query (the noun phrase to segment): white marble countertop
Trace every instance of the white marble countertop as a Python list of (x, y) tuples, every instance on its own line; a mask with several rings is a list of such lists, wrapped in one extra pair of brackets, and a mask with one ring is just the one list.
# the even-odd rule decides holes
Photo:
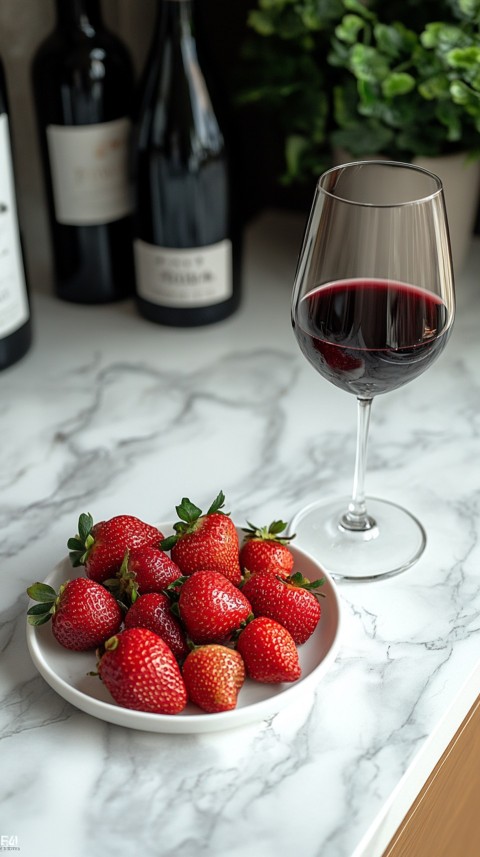
[(296, 510), (324, 493), (350, 492), (355, 442), (355, 400), (320, 378), (301, 356), (290, 328), (290, 293), (303, 222), (297, 215), (265, 213), (246, 233), (243, 307), (233, 318), (213, 327), (190, 330), (165, 329), (138, 318), (131, 303), (98, 308), (62, 304), (46, 293), (34, 297), (36, 340), (30, 355), (0, 377), (1, 583), (1, 716), (0, 847), (13, 842), (23, 857), (202, 857), (242, 857), (250, 852), (266, 857), (377, 857), (480, 691), (480, 388), (478, 368), (480, 364), (480, 246), (478, 240), (458, 281), (458, 317), (448, 348), (425, 376), (373, 403), (367, 491), (404, 504), (421, 519), (429, 535), (426, 553), (408, 573), (384, 581), (337, 584), (345, 613), (340, 653), (315, 693), (266, 721), (225, 732), (177, 736), (128, 730), (85, 715), (58, 696), (36, 672), (25, 645), (26, 585), (45, 576), (65, 553), (80, 511), (90, 511), (96, 520), (127, 511), (151, 521), (167, 520), (184, 494), (203, 507), (223, 488), (234, 520), (267, 523), (275, 517), (291, 518)]

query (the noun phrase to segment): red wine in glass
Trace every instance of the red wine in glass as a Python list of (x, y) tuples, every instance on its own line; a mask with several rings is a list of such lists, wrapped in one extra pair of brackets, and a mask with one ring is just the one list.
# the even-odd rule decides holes
[(454, 280), (442, 184), (436, 175), (407, 163), (381, 161), (365, 161), (341, 165), (325, 172), (318, 182), (298, 262), (292, 298), (292, 326), (301, 351), (321, 376), (357, 398), (358, 422), (353, 490), (349, 498), (320, 498), (299, 511), (291, 520), (290, 531), (297, 534), (298, 544), (315, 556), (333, 576), (354, 579), (372, 579), (396, 574), (410, 567), (421, 555), (427, 542), (424, 527), (409, 511), (389, 501), (365, 496), (366, 453), (371, 404), (375, 396), (398, 389), (431, 367), (445, 347), (453, 325), (455, 310)]
[(303, 353), (318, 372), (335, 385), (358, 396), (369, 397), (394, 390), (423, 373), (442, 351), (447, 341), (450, 330), (448, 310), (443, 300), (435, 294), (420, 288), (403, 283), (372, 278), (343, 280), (323, 285), (306, 294), (300, 301), (294, 324), (297, 339)]

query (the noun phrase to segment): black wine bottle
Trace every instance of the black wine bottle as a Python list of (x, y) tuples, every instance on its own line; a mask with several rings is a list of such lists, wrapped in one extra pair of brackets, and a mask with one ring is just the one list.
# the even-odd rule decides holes
[(0, 370), (7, 368), (25, 355), (31, 344), (31, 327), (30, 310), (25, 271), (17, 214), (16, 197), (12, 161), (12, 155), (9, 122), (8, 100), (3, 66), (0, 61)]
[(157, 323), (180, 326), (202, 325), (218, 321), (230, 315), (238, 306), (240, 294), (241, 231), (232, 196), (231, 168), (224, 136), (211, 95), (211, 82), (207, 85), (204, 67), (200, 67), (191, 0), (159, 0), (152, 42), (140, 88), (139, 113), (135, 126), (133, 151), (135, 199), (134, 220), (134, 245), (137, 300), (139, 311), (143, 316)]
[(123, 298), (134, 292), (134, 279), (131, 212), (133, 202), (129, 172), (129, 154), (134, 76), (129, 54), (120, 40), (104, 27), (98, 0), (56, 0), (57, 19), (55, 29), (38, 48), (32, 64), (32, 81), (46, 185), (57, 294), (62, 299), (82, 303), (103, 303)]

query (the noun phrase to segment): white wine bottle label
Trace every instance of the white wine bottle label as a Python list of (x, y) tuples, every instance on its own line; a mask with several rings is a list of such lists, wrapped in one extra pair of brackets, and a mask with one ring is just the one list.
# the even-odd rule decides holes
[(52, 179), (55, 213), (57, 222), (68, 225), (97, 225), (112, 222), (128, 215), (132, 209), (132, 195), (128, 175), (128, 155), (131, 126), (129, 119), (124, 118), (93, 125), (73, 126), (49, 125), (46, 130)]
[(137, 293), (142, 298), (154, 304), (167, 307), (186, 308), (204, 307), (225, 301), (232, 296), (232, 252), (231, 241), (227, 239), (213, 245), (186, 249), (175, 249), (160, 247), (137, 239), (134, 245)]
[(11, 154), (8, 116), (3, 113), (0, 117), (0, 338), (4, 338), (21, 327), (29, 319), (29, 311), (23, 262), (18, 225), (16, 201)]

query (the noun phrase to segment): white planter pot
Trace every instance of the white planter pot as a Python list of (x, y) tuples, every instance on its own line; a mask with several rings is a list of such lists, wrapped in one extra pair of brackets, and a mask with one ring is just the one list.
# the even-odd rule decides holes
[[(443, 185), (450, 235), (454, 268), (456, 273), (460, 271), (465, 261), (471, 243), (479, 198), (480, 178), (480, 159), (470, 160), (465, 153), (429, 158), (422, 157), (414, 159), (413, 163), (436, 174), (441, 180)], [(346, 151), (338, 149), (333, 152), (335, 165), (354, 160), (389, 160), (383, 156), (374, 156), (355, 159)]]

